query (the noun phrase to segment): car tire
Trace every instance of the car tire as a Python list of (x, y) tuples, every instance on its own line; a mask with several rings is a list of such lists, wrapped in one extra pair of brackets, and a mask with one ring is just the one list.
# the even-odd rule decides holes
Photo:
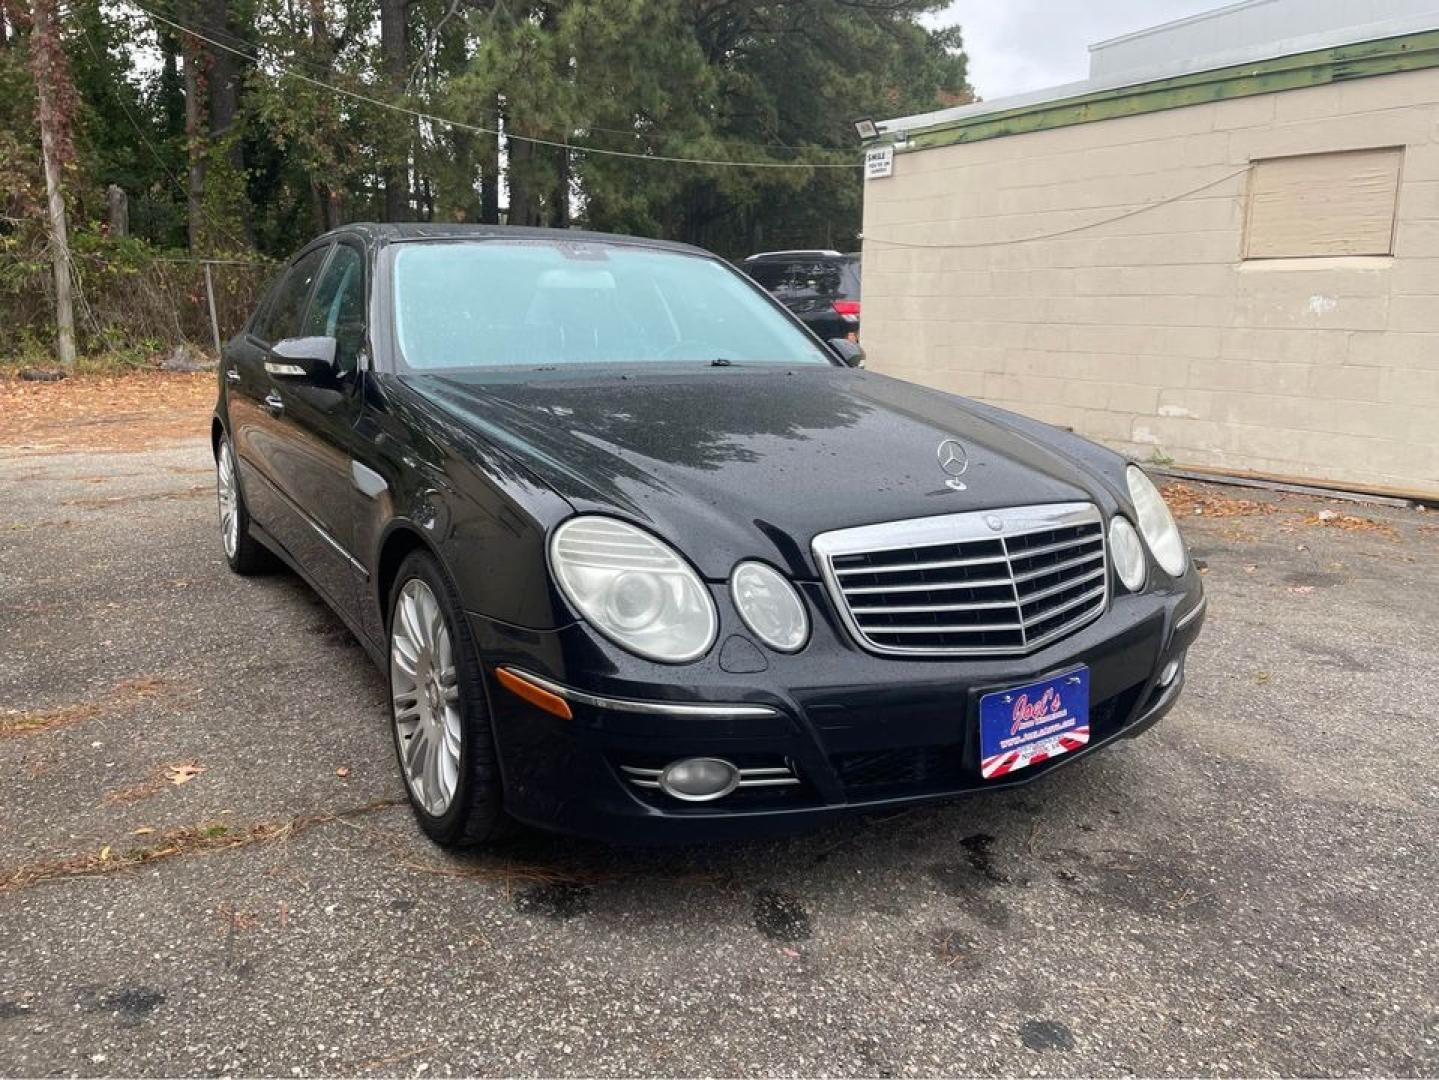
[(217, 503), (223, 551), (231, 571), (244, 577), (273, 569), (273, 556), (250, 534), (250, 520), (243, 496), (236, 459), (228, 437), (222, 435), (216, 448)]
[(392, 733), (402, 779), (419, 824), (432, 840), (446, 847), (471, 847), (497, 840), (506, 830), (502, 786), (479, 654), (454, 588), (439, 563), (427, 551), (414, 551), (402, 562), (391, 588), (388, 607), (387, 648)]

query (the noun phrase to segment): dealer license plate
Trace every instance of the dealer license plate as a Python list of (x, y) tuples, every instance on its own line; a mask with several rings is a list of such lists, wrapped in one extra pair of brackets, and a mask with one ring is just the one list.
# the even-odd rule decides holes
[(987, 779), (999, 777), (1081, 748), (1089, 742), (1089, 670), (1082, 667), (1050, 679), (986, 694), (980, 700), (979, 714), (982, 776)]

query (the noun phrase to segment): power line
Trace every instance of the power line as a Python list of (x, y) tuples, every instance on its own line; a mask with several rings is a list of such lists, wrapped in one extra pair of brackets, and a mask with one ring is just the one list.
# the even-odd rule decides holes
[(1159, 200), (1142, 204), (1106, 218), (1052, 232), (1000, 240), (959, 243), (913, 243), (865, 235), (861, 238), (864, 244), (874, 243), (886, 246), (910, 249), (958, 250), (1004, 246), (1060, 238), (1123, 220), (1184, 199), (1215, 187), (1224, 182), (1247, 173), (1250, 167), (1246, 166), (1191, 189)]
[[(280, 74), (352, 99), (423, 121), (483, 135), (502, 136), (509, 140), (589, 154), (659, 163), (713, 167), (732, 167), (778, 169), (860, 169), (862, 163), (742, 161), (659, 155), (599, 148), (561, 141), (504, 132), (498, 129), (466, 123), (389, 102), (315, 78), (272, 62), (268, 65)], [(123, 1), (158, 21), (233, 54), (257, 63), (265, 63), (259, 56), (234, 47), (147, 8), (135, 0)]]

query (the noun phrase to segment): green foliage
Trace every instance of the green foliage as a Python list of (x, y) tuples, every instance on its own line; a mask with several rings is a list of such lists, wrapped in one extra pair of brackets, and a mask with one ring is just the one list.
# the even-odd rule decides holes
[[(161, 19), (111, 0), (69, 0), (61, 30), (75, 86), (75, 160), (65, 178), (82, 289), (91, 313), (126, 274), (159, 276), (157, 254), (192, 242), (201, 254), (248, 251), (282, 258), (325, 226), (383, 216), (385, 176), (407, 176), (414, 219), (477, 220), (494, 217), (496, 200), (529, 220), (691, 240), (737, 258), (764, 246), (854, 246), (863, 198), (859, 169), (696, 166), (608, 155), (595, 151), (753, 163), (859, 163), (853, 120), (921, 111), (967, 100), (966, 64), (958, 29), (926, 25), (944, 0), (405, 0), (404, 78), (395, 79), (380, 52), (378, 0), (143, 0)], [(28, 320), (41, 329), (48, 268), (44, 256), (43, 189), (24, 32), (10, 25), (0, 60), (0, 339)], [(105, 188), (114, 183), (129, 193), (132, 242), (104, 239)], [(564, 145), (538, 145), (389, 111), (363, 99)], [(166, 19), (206, 27), (245, 54), (239, 58), (193, 38), (187, 46)], [(238, 73), (231, 117), (214, 81), (226, 64)], [(92, 343), (106, 337), (81, 303), (82, 332)], [(188, 204), (192, 168), (204, 183), (196, 207)], [(193, 138), (186, 134), (186, 88), (192, 89)]]

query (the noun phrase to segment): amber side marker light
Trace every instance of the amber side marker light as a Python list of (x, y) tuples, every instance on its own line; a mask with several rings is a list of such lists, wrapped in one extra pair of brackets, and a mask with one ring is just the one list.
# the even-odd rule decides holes
[(569, 720), (573, 718), (568, 702), (563, 698), (531, 683), (503, 668), (496, 668), (495, 673), (498, 680), (503, 686), (518, 697), (537, 707), (562, 719)]

